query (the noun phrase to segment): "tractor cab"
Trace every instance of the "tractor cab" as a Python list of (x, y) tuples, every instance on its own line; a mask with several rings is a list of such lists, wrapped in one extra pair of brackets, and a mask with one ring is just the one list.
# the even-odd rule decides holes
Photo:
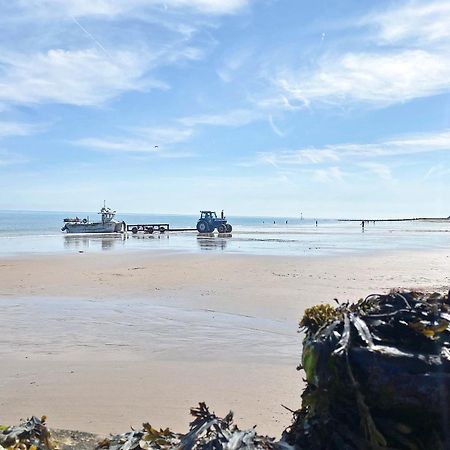
[(200, 211), (200, 217), (197, 223), (197, 229), (199, 233), (213, 233), (216, 228), (219, 233), (231, 233), (232, 227), (227, 221), (224, 217), (218, 218), (215, 211)]
[(201, 220), (206, 220), (208, 221), (217, 219), (217, 217), (216, 212), (212, 211), (201, 211), (200, 221)]

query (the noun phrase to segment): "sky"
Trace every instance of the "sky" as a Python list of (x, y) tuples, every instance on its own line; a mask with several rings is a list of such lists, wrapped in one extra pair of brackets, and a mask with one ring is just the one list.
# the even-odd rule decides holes
[(289, 0), (0, 0), (0, 209), (97, 211), (104, 201), (120, 212), (195, 214), (202, 209), (226, 210), (227, 215), (295, 216), (341, 218), (450, 216), (450, 5), (449, 1)]

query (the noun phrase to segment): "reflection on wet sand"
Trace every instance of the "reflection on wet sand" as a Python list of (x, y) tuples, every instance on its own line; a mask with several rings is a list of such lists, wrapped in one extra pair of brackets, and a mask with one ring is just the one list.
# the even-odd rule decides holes
[(226, 246), (227, 246), (228, 240), (233, 235), (229, 234), (221, 234), (217, 236), (212, 233), (208, 234), (197, 235), (197, 242), (201, 250), (209, 251), (214, 250), (225, 250)]
[(99, 247), (103, 250), (109, 250), (113, 249), (115, 245), (119, 243), (124, 244), (126, 238), (125, 235), (111, 235), (107, 236), (103, 235), (101, 236), (95, 235), (97, 236), (89, 235), (90, 236), (82, 235), (64, 235), (64, 248), (72, 250), (79, 250), (98, 249)]
[(125, 238), (128, 239), (169, 239), (169, 234), (160, 234), (162, 233), (155, 234), (146, 233), (142, 234), (135, 234), (129, 235)]

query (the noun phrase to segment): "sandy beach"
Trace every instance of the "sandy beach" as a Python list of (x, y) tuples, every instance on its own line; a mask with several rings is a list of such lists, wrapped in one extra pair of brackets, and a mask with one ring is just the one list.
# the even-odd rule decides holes
[(449, 285), (449, 255), (446, 250), (402, 251), (369, 255), (316, 257), (249, 256), (211, 253), (183, 254), (172, 252), (127, 252), (119, 254), (81, 253), (11, 257), (0, 260), (0, 303), (4, 325), (0, 342), (0, 423), (15, 423), (23, 416), (47, 414), (51, 426), (101, 433), (126, 431), (130, 425), (137, 426), (143, 421), (150, 421), (153, 426), (169, 426), (176, 430), (187, 430), (189, 407), (205, 400), (219, 415), (233, 409), (238, 423), (245, 427), (257, 424), (260, 432), (278, 436), (289, 423), (291, 414), (280, 405), (295, 409), (300, 406), (301, 374), (295, 370), (300, 359), (301, 335), (297, 333), (298, 321), (306, 307), (322, 302), (353, 300), (373, 292), (385, 292), (393, 287), (447, 290)]

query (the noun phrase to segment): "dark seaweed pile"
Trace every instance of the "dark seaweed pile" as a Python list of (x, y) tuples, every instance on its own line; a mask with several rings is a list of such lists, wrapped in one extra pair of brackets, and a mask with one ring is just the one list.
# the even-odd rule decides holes
[(190, 424), (190, 431), (186, 434), (176, 434), (167, 429), (159, 431), (144, 423), (142, 430), (112, 436), (99, 443), (97, 449), (120, 450), (131, 450), (135, 449), (152, 450), (168, 449), (191, 450), (223, 450), (256, 449), (269, 450), (283, 447), (275, 445), (273, 438), (258, 435), (254, 429), (242, 431), (233, 423), (233, 416), (231, 412), (223, 419), (210, 412), (205, 403), (200, 403), (198, 407), (190, 409), (194, 419)]
[(307, 310), (300, 325), (307, 332), (303, 345), (302, 367), (306, 374), (307, 386), (302, 395), (302, 408), (294, 414), (294, 424), (285, 432), (284, 440), (300, 449), (413, 449), (434, 450), (450, 448), (450, 330), (449, 295), (414, 292), (393, 292), (387, 295), (373, 295), (352, 305), (344, 304), (334, 308), (322, 305)]
[[(16, 426), (8, 427), (0, 432), (0, 450), (46, 450), (83, 449), (90, 448), (98, 450), (104, 449), (113, 450), (233, 450), (245, 449), (264, 450), (287, 450), (288, 445), (281, 443), (275, 443), (273, 438), (256, 434), (255, 428), (243, 431), (238, 428), (233, 422), (233, 415), (231, 411), (225, 418), (221, 418), (210, 412), (205, 403), (200, 403), (198, 407), (191, 409), (191, 414), (195, 418), (190, 424), (190, 430), (187, 434), (174, 433), (169, 428), (157, 430), (148, 423), (144, 423), (141, 430), (134, 430), (121, 434), (111, 436), (98, 442), (96, 446), (88, 444), (93, 440), (94, 435), (84, 436), (77, 442), (73, 442), (69, 445), (51, 438), (50, 433), (45, 424), (45, 417), (39, 419), (35, 416)], [(69, 433), (60, 431), (55, 433), (57, 437), (63, 438)], [(79, 436), (74, 436), (72, 431), (69, 436), (79, 438)]]
[(55, 450), (56, 448), (55, 444), (52, 439), (45, 423), (47, 417), (38, 418), (34, 416), (17, 426), (6, 427), (0, 431), (0, 448), (3, 447), (8, 449), (27, 450), (25, 449), (36, 450)]

